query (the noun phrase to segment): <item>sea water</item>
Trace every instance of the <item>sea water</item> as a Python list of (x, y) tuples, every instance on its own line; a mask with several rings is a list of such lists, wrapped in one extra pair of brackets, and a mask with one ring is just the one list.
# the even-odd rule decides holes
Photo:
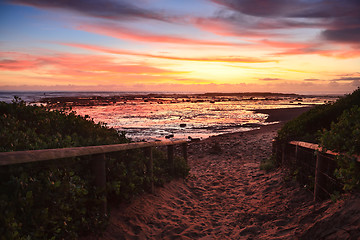
[(330, 99), (327, 97), (283, 97), (272, 96), (271, 98), (258, 96), (254, 97), (248, 96), (244, 97), (234, 96), (217, 96), (207, 97), (196, 95), (190, 95), (184, 98), (175, 94), (171, 95), (165, 93), (163, 98), (158, 93), (156, 98), (144, 98), (135, 96), (143, 96), (148, 93), (81, 92), (8, 92), (6, 93), (0, 93), (0, 101), (12, 102), (13, 96), (18, 96), (27, 102), (38, 103), (45, 97), (76, 97), (99, 96), (107, 97), (110, 96), (133, 96), (129, 100), (116, 102), (112, 104), (100, 105), (94, 104), (90, 106), (72, 106), (72, 110), (78, 114), (84, 116), (88, 116), (96, 122), (101, 122), (122, 132), (125, 132), (127, 137), (137, 140), (162, 140), (169, 137), (177, 139), (198, 138), (206, 138), (210, 136), (227, 133), (252, 130), (266, 124), (267, 114), (257, 113), (255, 109), (267, 109), (301, 107), (317, 104), (322, 104)]

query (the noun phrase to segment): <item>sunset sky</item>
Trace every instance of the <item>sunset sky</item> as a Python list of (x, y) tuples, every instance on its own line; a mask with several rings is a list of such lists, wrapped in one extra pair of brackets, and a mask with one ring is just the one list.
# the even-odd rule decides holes
[(321, 93), (337, 94), (351, 92), (360, 86), (360, 0), (131, 0), (0, 0), (0, 91), (16, 90), (69, 91), (165, 91), (198, 92), (248, 92)]

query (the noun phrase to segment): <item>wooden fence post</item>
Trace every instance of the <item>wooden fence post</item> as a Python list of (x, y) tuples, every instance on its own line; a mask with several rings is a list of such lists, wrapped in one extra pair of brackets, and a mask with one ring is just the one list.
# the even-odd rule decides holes
[(274, 139), (272, 139), (272, 153), (275, 154), (276, 152), (276, 140)]
[[(295, 159), (294, 166), (298, 169), (300, 168), (299, 163), (300, 162), (298, 158), (299, 158), (299, 153), (298, 155), (299, 151), (299, 147), (297, 144), (295, 147)], [(301, 174), (300, 171), (299, 174)]]
[(102, 207), (102, 214), (105, 215), (107, 214), (107, 209), (106, 188), (106, 159), (105, 154), (98, 154), (96, 155), (92, 155), (91, 163), (92, 167), (92, 171), (94, 175), (95, 179), (95, 185), (98, 191), (102, 192), (102, 202), (103, 200)]
[(147, 170), (147, 176), (150, 180), (150, 187), (149, 191), (152, 193), (156, 192), (155, 191), (154, 185), (153, 170), (153, 160), (152, 147), (146, 147), (148, 148), (144, 148), (144, 154), (147, 160), (146, 162)]
[(185, 160), (187, 164), (188, 161), (187, 146), (187, 143), (183, 143), (182, 146), (183, 157)]
[(170, 171), (173, 176), (174, 174), (174, 146), (172, 145), (168, 145), (167, 149), (168, 161), (170, 167)]
[(286, 156), (285, 151), (286, 151), (286, 147), (285, 144), (286, 146), (285, 142), (282, 146), (282, 166), (285, 166), (286, 159), (285, 161)]
[(323, 195), (321, 192), (322, 192), (321, 187), (325, 188), (325, 184), (326, 180), (324, 175), (323, 174), (323, 173), (326, 169), (326, 163), (324, 158), (322, 157), (321, 156), (320, 152), (316, 152), (316, 163), (315, 174), (314, 193), (314, 201), (318, 200), (316, 199), (321, 199)]
[(274, 157), (275, 155), (275, 160), (277, 165), (282, 165), (282, 154), (280, 157), (280, 153), (282, 153), (280, 147), (279, 142), (277, 140), (273, 139), (272, 142), (272, 153)]

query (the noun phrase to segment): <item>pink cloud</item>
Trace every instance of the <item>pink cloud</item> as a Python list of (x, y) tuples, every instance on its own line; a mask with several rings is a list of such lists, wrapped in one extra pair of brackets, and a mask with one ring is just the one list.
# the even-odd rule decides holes
[(204, 40), (184, 37), (173, 35), (167, 35), (155, 34), (147, 32), (142, 30), (138, 30), (126, 28), (115, 24), (108, 23), (103, 25), (93, 24), (94, 25), (85, 24), (78, 27), (77, 29), (85, 31), (92, 32), (109, 36), (122, 39), (135, 41), (155, 43), (181, 44), (190, 45), (199, 45), (222, 46), (239, 46), (240, 44), (233, 43), (221, 41), (209, 40)]
[(309, 45), (308, 47), (300, 48), (296, 48), (272, 54), (272, 56), (293, 55), (314, 54), (322, 56), (330, 57), (334, 58), (343, 59), (357, 58), (360, 57), (360, 49), (346, 48), (341, 49), (335, 48), (330, 48), (331, 46), (327, 48), (322, 48), (322, 45), (312, 45), (314, 46)]
[[(25, 54), (13, 52), (14, 53), (2, 52), (0, 55), (6, 59), (0, 61), (0, 69), (11, 71), (30, 70), (41, 71), (50, 74), (61, 74), (73, 76), (83, 76), (104, 75), (105, 73), (130, 74), (141, 75), (145, 74), (152, 75), (163, 75), (184, 73), (150, 66), (145, 64), (117, 64), (114, 58), (107, 56), (92, 55), (70, 54), (44, 55), (42, 56)], [(52, 68), (43, 68), (49, 66)]]
[(306, 48), (310, 46), (313, 46), (314, 44), (305, 43), (295, 42), (291, 42), (273, 41), (265, 39), (263, 40), (258, 41), (258, 43), (268, 46), (276, 48), (296, 48), (294, 49), (302, 48)]
[(189, 61), (212, 62), (221, 62), (254, 63), (274, 62), (277, 60), (267, 59), (262, 59), (250, 57), (233, 56), (219, 57), (182, 57), (162, 55), (142, 53), (131, 51), (119, 49), (115, 49), (102, 47), (94, 45), (83, 44), (71, 43), (61, 43), (64, 45), (95, 51), (115, 54), (124, 55), (128, 55), (146, 57), (154, 58), (172, 60), (185, 61)]
[(5, 60), (0, 60), (0, 69), (7, 71), (19, 71), (23, 70), (37, 67), (40, 64), (36, 61), (26, 60), (19, 60), (7, 59), (3, 59)]
[(243, 26), (243, 23), (235, 24), (232, 22), (225, 19), (219, 18), (193, 18), (191, 21), (195, 26), (203, 30), (222, 36), (242, 37), (253, 38), (257, 38), (262, 37), (260, 38), (279, 35), (274, 33), (269, 33), (257, 31), (253, 28), (248, 28), (250, 27)]

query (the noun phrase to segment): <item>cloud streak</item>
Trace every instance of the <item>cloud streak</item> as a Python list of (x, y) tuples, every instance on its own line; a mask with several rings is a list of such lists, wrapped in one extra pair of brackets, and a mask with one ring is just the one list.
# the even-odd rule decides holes
[(0, 60), (0, 69), (7, 71), (18, 71), (35, 68), (39, 66), (39, 62), (37, 60), (33, 61), (25, 60), (4, 59), (2, 60)]
[(341, 77), (343, 78), (334, 79), (333, 81), (360, 81), (360, 77)]
[(181, 74), (187, 72), (182, 72), (169, 70), (151, 66), (144, 64), (124, 64), (116, 63), (116, 59), (106, 56), (91, 55), (71, 54), (60, 54), (49, 56), (43, 56), (24, 54), (13, 52), (1, 52), (0, 57), (5, 58), (0, 61), (0, 69), (7, 71), (13, 71), (32, 70), (41, 71), (47, 74), (59, 74), (73, 76), (91, 76), (111, 74), (130, 75), (152, 75), (156, 76)]
[(271, 62), (275, 62), (278, 60), (268, 59), (262, 59), (250, 57), (233, 56), (221, 57), (182, 57), (165, 55), (153, 54), (144, 53), (126, 50), (108, 48), (94, 45), (83, 44), (71, 43), (60, 43), (60, 44), (68, 46), (80, 48), (95, 51), (114, 54), (138, 56), (143, 57), (154, 58), (170, 60), (181, 61), (209, 62), (213, 62), (248, 63), (260, 63)]
[(279, 81), (284, 79), (276, 78), (262, 78), (258, 80), (263, 81)]
[(239, 44), (221, 41), (205, 40), (184, 37), (172, 35), (164, 35), (147, 32), (143, 30), (130, 29), (120, 25), (112, 23), (105, 24), (85, 24), (81, 25), (76, 29), (91, 32), (121, 39), (128, 40), (143, 42), (152, 43), (156, 43), (160, 44), (163, 43), (172, 44), (195, 45), (220, 46), (239, 46), (245, 44)]
[(42, 0), (9, 0), (10, 3), (25, 5), (31, 6), (39, 8), (62, 10), (70, 11), (82, 14), (88, 16), (99, 18), (116, 20), (133, 19), (150, 19), (163, 21), (167, 21), (171, 20), (160, 12), (154, 11), (148, 9), (142, 8), (132, 3), (135, 1), (119, 0), (114, 1), (108, 0)]

